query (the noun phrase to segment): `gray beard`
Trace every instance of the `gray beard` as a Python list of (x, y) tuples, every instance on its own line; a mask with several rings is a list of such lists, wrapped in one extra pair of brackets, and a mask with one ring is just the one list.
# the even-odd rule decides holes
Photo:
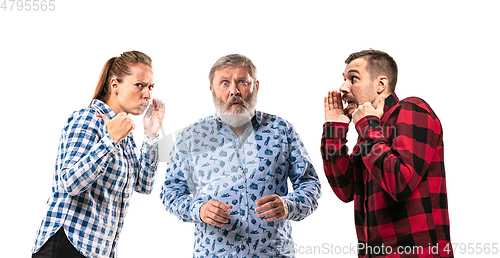
[[(222, 121), (232, 127), (239, 127), (251, 121), (251, 120), (255, 113), (255, 109), (257, 102), (257, 90), (245, 100), (240, 96), (234, 96), (229, 98), (226, 103), (225, 103), (218, 98), (217, 97), (214, 91), (212, 91), (213, 100), (217, 114)], [(241, 102), (241, 106), (237, 107), (232, 111), (229, 110), (231, 106), (235, 101)]]

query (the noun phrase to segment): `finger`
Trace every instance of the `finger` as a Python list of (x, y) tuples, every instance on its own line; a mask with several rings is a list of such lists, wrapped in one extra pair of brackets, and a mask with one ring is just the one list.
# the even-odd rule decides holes
[[(123, 123), (124, 127), (127, 131), (127, 133), (128, 133), (134, 129), (135, 129), (135, 124), (133, 120), (129, 116), (125, 115)], [(120, 113), (119, 115), (120, 115), (124, 116)]]
[(229, 221), (229, 214), (225, 211), (218, 207), (213, 206), (213, 203), (209, 203), (207, 208), (207, 212), (205, 214), (206, 216), (214, 221), (221, 223), (228, 223)]
[(337, 100), (337, 93), (336, 91), (332, 91), (331, 94), (331, 103), (332, 109), (338, 109)]
[(145, 116), (149, 116), (148, 117), (152, 115), (152, 114), (155, 109), (154, 101), (153, 100), (153, 105), (149, 105), (148, 109), (146, 111)]
[(333, 97), (334, 102), (333, 105), (335, 109), (343, 109), (342, 98), (341, 93), (337, 91), (335, 91), (334, 94), (334, 99)]
[(259, 213), (260, 214), (262, 212), (273, 209), (277, 207), (277, 204), (274, 202), (269, 202), (265, 204), (256, 208), (255, 207), (255, 212)]
[(284, 206), (279, 204), (275, 204), (277, 205), (267, 208), (269, 209), (264, 209), (263, 211), (258, 213), (257, 216), (260, 217), (264, 217), (271, 216), (275, 214), (280, 214), (284, 213)]
[(213, 206), (214, 206), (227, 212), (227, 213), (231, 212), (232, 206), (223, 202), (222, 202), (215, 200), (214, 201)]
[(275, 215), (270, 217), (264, 218), (265, 223), (266, 222), (270, 222), (275, 221), (281, 219), (282, 214), (277, 214)]
[(269, 217), (274, 216), (281, 213), (279, 209), (271, 209), (273, 210), (268, 210), (264, 212), (259, 213), (256, 215), (260, 218)]
[(158, 106), (157, 111), (158, 117), (162, 122), (164, 117), (165, 111), (165, 105), (160, 99), (156, 99), (156, 102)]
[(266, 196), (256, 201), (257, 206), (261, 206), (267, 203), (275, 200), (277, 196), (278, 195), (268, 195), (270, 196)]
[(334, 96), (334, 92), (332, 90), (331, 92), (330, 90), (328, 99), (329, 105), (329, 109), (332, 110), (335, 108)]
[(208, 213), (206, 214), (207, 216), (215, 221), (223, 223), (227, 223), (229, 219), (229, 214), (219, 208), (217, 208), (211, 207), (214, 209), (209, 209)]
[(263, 212), (256, 215), (261, 218), (263, 218), (266, 222), (277, 220), (285, 217), (285, 209), (283, 205), (278, 205), (277, 207)]
[(210, 224), (215, 225), (222, 225), (229, 222), (229, 214), (227, 213), (219, 207), (214, 206), (218, 205), (218, 201), (212, 199), (212, 200), (209, 201), (202, 205), (200, 212), (200, 216), (202, 220), (203, 221)]
[(203, 219), (203, 221), (209, 224), (217, 226), (223, 226), (224, 224), (224, 223), (211, 219), (213, 218), (207, 217)]
[(109, 120), (110, 122), (110, 119), (106, 116), (108, 115), (102, 114), (97, 114), (97, 117), (99, 117), (103, 119), (106, 124)]

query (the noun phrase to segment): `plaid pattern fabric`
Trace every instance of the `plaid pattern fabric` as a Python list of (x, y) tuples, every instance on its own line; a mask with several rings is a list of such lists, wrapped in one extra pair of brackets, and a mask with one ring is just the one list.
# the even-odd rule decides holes
[(328, 122), (324, 124), (324, 128), (321, 147), (325, 174), (335, 194), (345, 203), (354, 200), (355, 214), (355, 223), (358, 240), (359, 257), (383, 256), (388, 257), (454, 257), (451, 248), (443, 148), (443, 135), (441, 123), (428, 104), (421, 99), (413, 97), (400, 101), (394, 92), (385, 101), (384, 113), (380, 120), (377, 116), (368, 116), (359, 121), (355, 126), (359, 136), (352, 153), (348, 154), (346, 135), (348, 130), (348, 124)]
[[(317, 208), (320, 195), (320, 182), (302, 141), (292, 125), (285, 120), (276, 116), (257, 111), (252, 120), (252, 126), (247, 127), (240, 139), (215, 115), (202, 119), (184, 129), (176, 140), (171, 161), (167, 166), (166, 177), (160, 196), (166, 209), (183, 221), (195, 223), (195, 239), (193, 257), (250, 257), (254, 258), (275, 257), (294, 257), (291, 220), (298, 221), (307, 217)], [(288, 218), (266, 223), (255, 211), (257, 199), (276, 193), (287, 202), (289, 209)], [(229, 216), (229, 222), (220, 227), (204, 223), (200, 218), (200, 208), (204, 203), (213, 198), (233, 206)], [(289, 191), (288, 181), (292, 183), (293, 191)]]
[(99, 113), (104, 114), (111, 119), (116, 115), (107, 105), (99, 100), (93, 100), (91, 107), (74, 112), (70, 117), (62, 131), (58, 152), (53, 180), (52, 193), (47, 202), (47, 212), (43, 219), (36, 238), (32, 252), (37, 252), (47, 240), (63, 227), (69, 240), (79, 252), (88, 257), (116, 257), (116, 246), (133, 190), (142, 193), (148, 194), (152, 191), (157, 163), (157, 139), (144, 135), (144, 140), (140, 153), (137, 153), (137, 147), (131, 134), (121, 141), (118, 146), (114, 142), (109, 135), (103, 120), (95, 115)]

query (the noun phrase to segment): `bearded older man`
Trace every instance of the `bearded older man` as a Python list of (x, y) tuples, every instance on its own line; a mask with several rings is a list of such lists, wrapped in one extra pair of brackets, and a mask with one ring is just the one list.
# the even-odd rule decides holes
[[(160, 196), (166, 209), (183, 221), (195, 223), (195, 240), (193, 257), (294, 257), (290, 220), (299, 221), (310, 215), (318, 206), (317, 200), (321, 197), (320, 182), (302, 141), (292, 125), (282, 118), (255, 110), (259, 85), (256, 68), (250, 59), (242, 55), (235, 54), (222, 57), (213, 66), (209, 74), (210, 85), (217, 114), (199, 120), (186, 128), (180, 133), (175, 143), (171, 161), (167, 166), (166, 177)], [(295, 190), (289, 191), (287, 184), (289, 178)]]

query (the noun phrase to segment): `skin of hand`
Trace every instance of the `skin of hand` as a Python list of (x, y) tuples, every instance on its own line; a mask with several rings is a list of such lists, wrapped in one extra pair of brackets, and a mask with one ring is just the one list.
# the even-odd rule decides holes
[(278, 195), (274, 194), (272, 195), (266, 196), (256, 201), (258, 207), (254, 210), (259, 214), (257, 216), (261, 218), (266, 217), (263, 221), (269, 222), (274, 221), (288, 217), (288, 207), (286, 207), (284, 199), (283, 201)]
[(352, 115), (353, 121), (355, 125), (359, 120), (369, 115), (373, 115), (378, 117), (381, 118), (384, 112), (385, 99), (385, 95), (380, 95), (378, 101), (375, 103), (379, 103), (375, 109), (373, 106), (370, 102), (366, 102), (362, 105), (361, 105), (356, 109)]
[(348, 123), (350, 122), (350, 118), (346, 115), (346, 112), (343, 107), (341, 92), (334, 90), (333, 91), (329, 91), (327, 95), (324, 99), (325, 117), (325, 122), (339, 122)]
[(97, 116), (103, 119), (108, 129), (108, 133), (115, 143), (118, 145), (120, 141), (124, 139), (135, 127), (133, 120), (124, 112), (117, 114), (113, 119), (109, 119), (105, 114), (97, 114)]
[(214, 199), (210, 199), (210, 200), (206, 202), (201, 206), (200, 211), (200, 217), (203, 222), (216, 226), (222, 226), (224, 224), (229, 222), (229, 213), (231, 212), (232, 206)]
[(150, 105), (143, 118), (144, 130), (145, 134), (151, 137), (157, 137), (163, 121), (165, 112), (165, 106), (163, 102), (159, 99), (153, 99), (152, 105)]

